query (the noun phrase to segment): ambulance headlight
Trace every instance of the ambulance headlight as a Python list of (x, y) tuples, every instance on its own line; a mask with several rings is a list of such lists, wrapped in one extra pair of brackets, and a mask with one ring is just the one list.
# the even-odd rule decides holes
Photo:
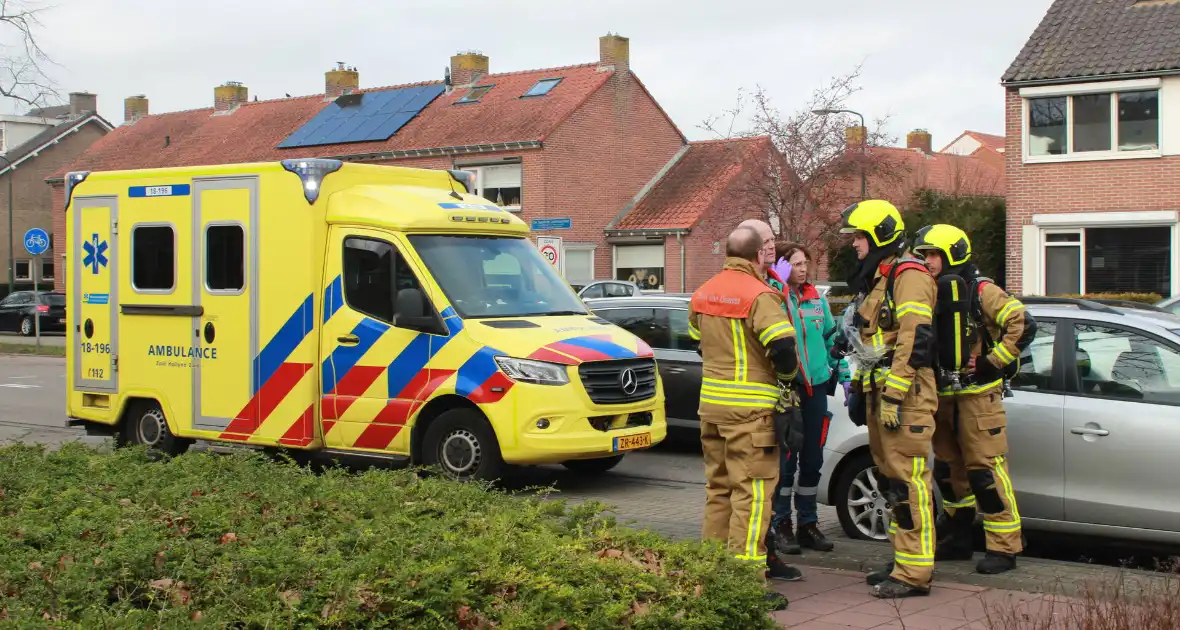
[(546, 385), (563, 385), (569, 382), (568, 373), (565, 366), (552, 363), (501, 356), (496, 356), (495, 360), (500, 369), (511, 379), (518, 382)]

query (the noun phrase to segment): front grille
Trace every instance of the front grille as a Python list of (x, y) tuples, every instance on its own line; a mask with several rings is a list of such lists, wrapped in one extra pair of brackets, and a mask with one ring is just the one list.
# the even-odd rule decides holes
[[(592, 362), (579, 365), (579, 376), (586, 391), (592, 401), (597, 404), (621, 404), (637, 402), (654, 397), (656, 389), (656, 366), (653, 358)], [(636, 378), (636, 387), (633, 393), (624, 392), (620, 376), (629, 368)]]

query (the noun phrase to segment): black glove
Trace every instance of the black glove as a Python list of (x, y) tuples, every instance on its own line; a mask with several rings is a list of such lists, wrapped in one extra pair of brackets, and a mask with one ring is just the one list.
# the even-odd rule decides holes
[(803, 439), (803, 422), (801, 412), (797, 407), (793, 407), (784, 412), (774, 414), (774, 421), (777, 441), (781, 448), (788, 452), (797, 452), (802, 449)]
[(1003, 377), (1003, 371), (999, 368), (995, 367), (985, 356), (979, 356), (976, 360), (975, 364), (974, 377), (977, 384), (984, 384), (993, 382), (999, 380)]
[(853, 390), (849, 392), (848, 401), (849, 416), (855, 426), (862, 427), (867, 425), (867, 398), (863, 393)]

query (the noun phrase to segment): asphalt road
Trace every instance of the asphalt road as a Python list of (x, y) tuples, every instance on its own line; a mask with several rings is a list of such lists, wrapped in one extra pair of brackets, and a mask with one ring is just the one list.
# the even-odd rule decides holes
[[(699, 525), (704, 496), (702, 463), (698, 443), (690, 439), (674, 437), (648, 451), (631, 453), (609, 474), (593, 477), (575, 475), (559, 466), (528, 467), (517, 472), (509, 484), (517, 489), (545, 487), (574, 502), (596, 500), (606, 503), (620, 519), (654, 529), (676, 538), (695, 538), (699, 536)], [(97, 444), (103, 441), (99, 438), (87, 438), (83, 431), (65, 426), (65, 361), (59, 357), (12, 356), (0, 356), (0, 443), (12, 440), (56, 445), (78, 439)], [(1149, 569), (1164, 558), (1155, 551), (1113, 544), (1109, 540), (1100, 545), (1058, 537), (1047, 538), (1031, 532), (1025, 556), (1115, 566), (1127, 564)], [(844, 536), (832, 507), (820, 506), (820, 528), (839, 543)]]

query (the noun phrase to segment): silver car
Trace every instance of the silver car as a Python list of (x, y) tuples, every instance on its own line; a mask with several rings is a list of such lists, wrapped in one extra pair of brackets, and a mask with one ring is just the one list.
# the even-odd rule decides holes
[[(1166, 312), (1118, 307), (1072, 298), (1021, 298), (1038, 323), (1037, 334), (1020, 359), (1019, 372), (1011, 384), (1015, 396), (1005, 399), (1009, 434), (1009, 464), (1025, 529), (1107, 537), (1149, 543), (1180, 544), (1180, 457), (1180, 318)], [(853, 538), (884, 540), (888, 521), (884, 498), (873, 476), (866, 429), (851, 424), (840, 393), (830, 402), (834, 416), (825, 447), (819, 502), (836, 507), (844, 531)]]

